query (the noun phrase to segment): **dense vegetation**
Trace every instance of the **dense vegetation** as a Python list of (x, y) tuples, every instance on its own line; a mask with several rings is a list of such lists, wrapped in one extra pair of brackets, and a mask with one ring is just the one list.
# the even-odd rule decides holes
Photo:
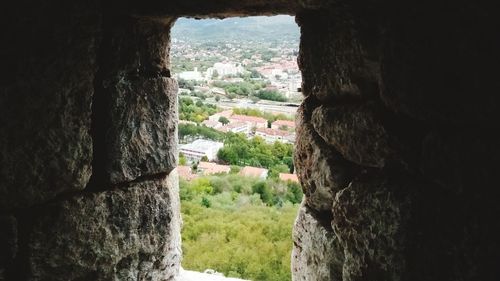
[(247, 108), (233, 108), (233, 113), (235, 114), (251, 116), (261, 117), (267, 120), (271, 123), (277, 120), (289, 120), (293, 121), (294, 119), (295, 118), (281, 113), (279, 114), (274, 114), (267, 112), (261, 111), (257, 109)]
[(206, 104), (199, 100), (195, 102), (191, 98), (187, 97), (181, 97), (179, 102), (180, 108), (179, 119), (182, 120), (192, 121), (198, 123), (208, 119), (209, 116), (214, 114), (220, 111), (215, 105)]
[(267, 100), (284, 102), (287, 101), (287, 98), (277, 91), (275, 90), (261, 90), (253, 94), (258, 98)]
[(190, 139), (196, 139), (200, 138), (204, 139), (208, 139), (216, 141), (224, 141), (225, 134), (216, 130), (212, 128), (207, 127), (203, 125), (185, 124), (179, 124), (178, 135), (179, 133), (179, 139), (182, 143)]
[(286, 183), (275, 180), (261, 181), (257, 179), (241, 177), (233, 174), (229, 175), (205, 177), (188, 182), (180, 180), (180, 189), (183, 223), (182, 237), (183, 241), (183, 268), (200, 271), (211, 268), (223, 273), (227, 276), (256, 280), (291, 281), (290, 260), (292, 245), (291, 230), (302, 194), (299, 184), (290, 182)]
[[(293, 151), (293, 145), (279, 142), (275, 142), (274, 144), (269, 144), (259, 137), (255, 137), (251, 139), (247, 139), (245, 135), (241, 134), (227, 133), (224, 143), (224, 147), (220, 149), (217, 155), (219, 160), (232, 165), (247, 166), (262, 167), (270, 169), (280, 169), (278, 167), (285, 165), (290, 169), (287, 172), (293, 172), (293, 161), (292, 157)], [(285, 172), (282, 168), (280, 171)]]
[(212, 86), (223, 88), (229, 97), (244, 96), (251, 98), (260, 99), (283, 102), (287, 101), (287, 98), (276, 90), (268, 90), (264, 88), (269, 84), (267, 82), (260, 80), (253, 80), (249, 76), (245, 76), (245, 81), (241, 82), (234, 82), (216, 81), (212, 83)]

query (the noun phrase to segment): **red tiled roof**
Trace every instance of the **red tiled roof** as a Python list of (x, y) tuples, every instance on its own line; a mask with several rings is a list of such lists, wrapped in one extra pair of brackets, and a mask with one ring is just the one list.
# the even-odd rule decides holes
[(288, 181), (299, 182), (298, 178), (296, 174), (284, 173), (279, 173), (279, 179), (283, 181)]
[(230, 166), (226, 165), (220, 165), (215, 163), (209, 162), (200, 161), (198, 164), (198, 169), (199, 169), (203, 170), (203, 174), (206, 175), (221, 173), (229, 173), (230, 171)]
[(256, 132), (260, 132), (267, 135), (274, 136), (282, 136), (282, 137), (291, 135), (293, 133), (289, 133), (291, 132), (276, 129), (266, 128), (258, 128), (257, 127)]
[(243, 122), (251, 122), (260, 123), (267, 122), (267, 120), (263, 118), (254, 116), (238, 115), (232, 115), (229, 119), (235, 120)]
[(276, 120), (276, 121), (272, 123), (272, 125), (281, 126), (287, 126), (291, 128), (294, 128), (295, 127), (295, 123), (294, 121), (286, 120)]
[(246, 166), (240, 170), (239, 174), (243, 176), (247, 176), (260, 177), (263, 173), (267, 172), (267, 169), (255, 167), (247, 166)]
[(179, 165), (177, 168), (178, 173), (179, 177), (189, 181), (198, 177), (197, 175), (192, 173), (192, 170), (190, 166), (183, 166)]

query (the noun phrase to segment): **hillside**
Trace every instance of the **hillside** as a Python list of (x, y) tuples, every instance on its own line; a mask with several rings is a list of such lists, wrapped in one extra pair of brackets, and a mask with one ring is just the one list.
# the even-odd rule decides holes
[(254, 40), (274, 40), (278, 41), (285, 40), (298, 40), (300, 33), (295, 22), (294, 17), (290, 16), (281, 15), (268, 17), (267, 16), (249, 17), (230, 18), (224, 19), (208, 19), (198, 20), (187, 18), (181, 18), (177, 20), (172, 31), (172, 38), (184, 40), (188, 38), (195, 41), (202, 40), (235, 40), (239, 41)]

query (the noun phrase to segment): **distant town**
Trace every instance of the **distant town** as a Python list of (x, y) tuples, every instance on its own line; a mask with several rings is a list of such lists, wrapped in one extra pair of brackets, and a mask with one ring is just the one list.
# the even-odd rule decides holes
[[(180, 113), (180, 122), (181, 132), (179, 148), (181, 161), (179, 171), (181, 177), (190, 180), (206, 174), (230, 173), (230, 163), (218, 156), (225, 145), (223, 137), (213, 137), (230, 133), (243, 135), (248, 139), (259, 138), (270, 145), (279, 142), (293, 146), (295, 139), (295, 113), (298, 105), (302, 99), (301, 88), (302, 77), (297, 64), (298, 44), (298, 37), (289, 36), (282, 40), (268, 40), (261, 38), (239, 39), (198, 40), (174, 34), (172, 39), (171, 56), (174, 77), (179, 81)], [(241, 167), (240, 175), (266, 179), (268, 174), (269, 165), (253, 162), (258, 165)], [(278, 176), (281, 180), (297, 182), (292, 163), (287, 171), (283, 170)], [(188, 135), (182, 135), (183, 129), (187, 130), (189, 126), (194, 127)], [(209, 129), (219, 133), (209, 133)]]

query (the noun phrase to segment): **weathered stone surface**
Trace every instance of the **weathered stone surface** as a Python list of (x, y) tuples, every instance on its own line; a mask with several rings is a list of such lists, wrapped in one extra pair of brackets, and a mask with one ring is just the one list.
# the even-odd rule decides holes
[(345, 260), (343, 268), (343, 281), (364, 280), (401, 280), (402, 275), (406, 268), (404, 253), (406, 225), (408, 221), (409, 204), (410, 200), (404, 195), (404, 191), (396, 190), (405, 188), (400, 184), (396, 184), (382, 177), (366, 175), (362, 178), (356, 179), (345, 189), (337, 193), (332, 209), (333, 215), (332, 226), (344, 250)]
[(395, 159), (397, 154), (396, 149), (389, 136), (380, 119), (380, 115), (376, 108), (369, 104), (349, 104), (331, 107), (321, 106), (314, 110), (312, 121), (315, 129), (322, 138), (329, 144), (334, 146), (346, 159), (363, 166), (383, 168), (388, 160)]
[(92, 184), (99, 186), (110, 182), (115, 183), (130, 181), (142, 176), (169, 172), (176, 166), (177, 156), (177, 82), (171, 78), (169, 69), (170, 29), (173, 19), (142, 18), (121, 16), (116, 16), (116, 20), (108, 24), (105, 29), (108, 35), (103, 42), (100, 73), (95, 102), (94, 129), (96, 148), (94, 156), (94, 165), (99, 171), (105, 171), (104, 175), (94, 174)]
[(148, 175), (166, 172), (170, 172), (177, 164), (177, 121), (178, 117), (177, 108), (177, 82), (171, 78), (155, 78), (145, 79), (141, 78), (137, 81), (120, 81), (112, 92), (111, 119), (111, 126), (108, 131), (109, 159), (109, 165), (107, 169), (111, 183), (117, 183), (132, 180), (144, 175)]
[(178, 192), (178, 178), (175, 171), (165, 178), (132, 183), (122, 189), (79, 195), (54, 203), (35, 220), (29, 239), (28, 251), (29, 263), (29, 280), (171, 280), (178, 272), (181, 257), (180, 240), (180, 210)]
[(309, 100), (305, 100), (298, 110), (296, 120), (297, 125), (296, 134), (296, 143), (294, 155), (294, 160), (296, 172), (304, 190), (306, 201), (308, 206), (318, 211), (330, 211), (336, 192), (348, 186), (349, 182), (358, 170), (356, 166), (346, 160), (333, 148), (327, 145), (315, 131), (309, 119), (312, 109)]
[(59, 193), (83, 189), (87, 183), (91, 173), (92, 143), (89, 132), (94, 79), (96, 70), (96, 51), (99, 41), (100, 13), (92, 2), (85, 3), (54, 1), (29, 5), (29, 9), (20, 5), (12, 5), (8, 13), (2, 16), (2, 20), (7, 20), (5, 39), (1, 52), (2, 68), (0, 79), (0, 187), (0, 209), (11, 209), (41, 203), (58, 195)]
[(364, 25), (366, 30), (360, 31), (358, 21), (363, 20), (359, 18), (346, 18), (352, 13), (343, 7), (336, 7), (334, 12), (327, 9), (309, 10), (297, 13), (297, 21), (301, 28), (301, 36), (299, 62), (303, 80), (303, 91), (306, 96), (313, 95), (320, 100), (325, 101), (346, 97), (364, 97), (375, 96), (379, 95), (380, 66), (377, 53), (377, 43), (374, 34), (378, 33), (376, 24)]
[(292, 280), (297, 281), (301, 280), (310, 281), (342, 281), (343, 251), (336, 236), (331, 228), (326, 227), (318, 221), (307, 206), (303, 202), (294, 225), (293, 235), (294, 245), (292, 252), (292, 268), (293, 276)]
[(12, 216), (0, 215), (0, 280), (6, 280), (6, 269), (13, 261), (16, 256), (18, 249), (18, 237), (17, 220)]

